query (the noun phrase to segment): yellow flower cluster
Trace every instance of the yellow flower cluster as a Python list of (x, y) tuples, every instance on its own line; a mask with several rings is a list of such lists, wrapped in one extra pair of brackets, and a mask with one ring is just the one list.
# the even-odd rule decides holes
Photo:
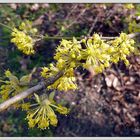
[(32, 109), (27, 112), (27, 117), (28, 123), (30, 128), (37, 126), (36, 125), (41, 129), (45, 129), (49, 127), (49, 125), (56, 126), (58, 122), (57, 117), (54, 111), (54, 109), (61, 114), (67, 115), (66, 114), (70, 111), (67, 108), (60, 105), (57, 105), (53, 100), (49, 100), (46, 98), (42, 99), (37, 95), (35, 94), (36, 99), (37, 103), (37, 104), (34, 105), (38, 106)]
[(130, 4), (124, 4), (124, 8), (126, 9), (130, 9), (128, 10), (133, 9), (135, 8), (134, 4), (128, 3)]
[[(74, 71), (73, 68), (69, 68), (69, 69), (65, 71), (64, 75), (54, 82), (52, 85), (48, 86), (49, 89), (57, 89), (61, 91), (64, 90), (64, 91), (73, 90), (77, 88), (76, 81), (76, 79), (74, 75)], [(52, 76), (55, 76), (61, 69), (60, 70), (57, 66), (56, 68), (53, 64), (50, 64), (50, 68), (45, 67), (43, 68), (42, 69), (41, 75), (45, 78), (48, 78)], [(65, 87), (64, 85), (65, 82)]]
[(68, 91), (66, 90), (76, 89), (77, 87), (76, 83), (75, 82), (76, 80), (74, 74), (74, 69), (80, 66), (82, 66), (87, 69), (91, 67), (93, 68), (94, 72), (98, 73), (102, 72), (105, 68), (109, 67), (112, 62), (117, 63), (118, 61), (123, 60), (127, 66), (129, 63), (126, 57), (132, 52), (134, 51), (134, 40), (129, 38), (125, 33), (121, 33), (119, 37), (112, 41), (106, 41), (102, 40), (100, 36), (98, 34), (94, 34), (93, 37), (86, 39), (82, 39), (81, 41), (77, 41), (74, 37), (73, 40), (69, 41), (63, 39), (58, 47), (57, 46), (56, 53), (54, 59), (56, 60), (56, 64), (50, 64), (49, 68), (46, 67), (42, 68), (42, 72), (41, 73), (42, 77), (47, 78), (54, 76), (59, 72), (63, 70), (64, 72), (63, 76), (58, 79), (58, 80), (48, 87), (48, 88), (61, 90)]
[[(78, 42), (74, 37), (72, 41), (68, 41), (63, 39), (57, 49), (54, 58), (57, 62), (56, 65), (52, 64), (51, 63), (49, 68), (46, 67), (42, 68), (42, 72), (41, 75), (46, 78), (56, 75), (59, 71), (64, 70), (65, 70), (64, 75), (58, 79), (58, 80), (48, 87), (48, 88), (62, 90), (66, 91), (68, 90), (75, 89), (77, 88), (76, 81), (74, 74), (74, 68), (77, 67), (81, 58), (81, 56), (80, 52), (81, 46), (79, 42)], [(65, 82), (65, 87), (64, 85)]]
[(9, 80), (10, 81), (5, 81), (5, 85), (4, 83), (1, 87), (1, 92), (0, 92), (2, 96), (2, 100), (3, 99), (5, 100), (9, 98), (10, 94), (14, 93), (12, 94), (14, 95), (21, 90), (19, 86), (18, 85), (19, 81), (16, 76), (14, 76), (8, 69), (5, 73), (5, 75)]
[(102, 40), (101, 39), (99, 35), (98, 34), (94, 34), (92, 38), (85, 40), (87, 39), (83, 39), (82, 41), (86, 47), (87, 48), (83, 49), (81, 53), (82, 53), (82, 59), (83, 59), (87, 62), (83, 63), (83, 67), (88, 69), (89, 67), (93, 67), (93, 70), (97, 73), (103, 72), (104, 68), (109, 67), (110, 55), (109, 50), (110, 52), (110, 48), (111, 49), (109, 45)]
[(68, 41), (63, 39), (58, 47), (57, 46), (55, 57), (54, 55), (54, 59), (58, 61), (57, 63), (57, 67), (60, 69), (63, 69), (64, 67), (69, 68), (67, 67), (72, 68), (74, 68), (78, 66), (79, 66), (80, 63), (78, 62), (82, 59), (81, 50), (82, 48), (80, 43), (74, 38), (72, 39), (74, 40)]
[[(24, 76), (20, 78), (20, 80), (8, 70), (5, 72), (5, 76), (10, 80), (2, 81), (0, 81), (5, 83), (0, 87), (0, 93), (2, 97), (3, 100), (6, 100), (12, 96), (14, 96), (19, 93), (27, 89), (28, 88), (27, 85), (28, 85), (30, 81), (29, 82), (30, 76), (28, 75)], [(21, 107), (23, 110), (27, 110), (29, 107), (29, 103), (24, 103), (24, 102), (21, 104), (15, 104), (15, 107), (19, 108), (21, 105)]]
[(115, 40), (111, 41), (112, 49), (113, 47), (111, 54), (111, 60), (109, 61), (116, 63), (120, 60), (123, 60), (127, 66), (128, 64), (129, 66), (129, 61), (127, 60), (127, 56), (131, 54), (130, 53), (134, 52), (134, 42), (135, 44), (134, 40), (129, 38), (128, 35), (124, 34), (126, 33), (121, 33), (119, 38), (118, 36)]
[[(73, 90), (77, 88), (76, 79), (74, 75), (74, 68), (75, 68), (81, 65), (80, 60), (82, 59), (81, 52), (82, 47), (81, 46), (80, 42), (73, 38), (73, 40), (69, 41), (63, 39), (60, 44), (57, 48), (56, 53), (54, 57), (54, 58), (57, 62), (56, 61), (56, 65), (52, 64), (51, 63), (49, 68), (46, 67), (42, 68), (42, 70), (41, 75), (46, 78), (56, 75), (58, 72), (63, 70), (64, 72), (63, 76), (61, 77), (51, 85), (49, 86), (48, 87), (48, 88), (53, 89), (57, 89), (61, 91), (62, 90), (66, 91), (69, 90)], [(65, 87), (64, 85), (65, 82)]]
[(21, 106), (22, 110), (27, 110), (25, 111), (29, 110), (30, 106), (30, 105), (29, 101), (28, 103), (22, 103)]
[(11, 34), (12, 37), (11, 42), (15, 44), (19, 50), (23, 52), (24, 54), (29, 55), (34, 54), (35, 52), (34, 48), (35, 40), (36, 39), (31, 38), (37, 33), (37, 29), (36, 28), (32, 28), (32, 24), (28, 21), (21, 23), (21, 26), (20, 24), (19, 29), (15, 28), (13, 30)]

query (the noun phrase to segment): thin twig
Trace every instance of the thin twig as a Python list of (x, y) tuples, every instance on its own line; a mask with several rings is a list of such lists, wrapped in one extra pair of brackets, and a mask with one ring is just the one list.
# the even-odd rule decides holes
[[(69, 25), (65, 25), (64, 23), (64, 25), (67, 31), (67, 29), (68, 29), (77, 22), (78, 19), (84, 14), (87, 9), (88, 8), (86, 8), (82, 10), (75, 20), (73, 20), (73, 23), (72, 21)], [(61, 35), (61, 29), (56, 35), (56, 36)]]
[[(57, 40), (66, 39), (71, 40), (74, 38), (72, 37), (58, 36), (44, 36), (43, 38), (48, 40), (52, 39), (53, 40)], [(115, 37), (105, 37), (101, 36), (101, 39), (106, 40), (112, 40), (117, 38), (119, 36)], [(139, 35), (140, 35), (140, 33), (130, 33), (132, 34), (128, 34), (129, 38), (133, 38)], [(83, 37), (74, 37), (78, 40), (80, 40), (84, 38), (89, 39), (87, 38), (91, 38), (93, 37), (89, 37), (85, 36), (86, 37), (81, 36)]]
[(66, 17), (65, 20), (68, 20), (70, 16), (74, 11), (77, 7), (79, 5), (75, 4), (74, 5), (71, 10)]
[(14, 30), (12, 28), (2, 23), (0, 23), (0, 25), (4, 26), (5, 27), (10, 30)]
[[(65, 39), (72, 40), (74, 38), (72, 37), (57, 36), (44, 36), (44, 39), (48, 40), (52, 39), (53, 40), (58, 40)], [(80, 37), (74, 37), (79, 40), (82, 38)]]
[(97, 15), (93, 23), (92, 24), (92, 25), (89, 30), (88, 35), (89, 37), (92, 32), (97, 22), (99, 17)]
[(86, 8), (82, 10), (80, 14), (79, 14), (75, 20), (65, 27), (67, 28), (67, 29), (71, 27), (72, 25), (76, 23), (79, 18), (84, 14), (87, 9), (88, 8)]
[[(39, 40), (42, 39), (51, 39), (55, 40), (66, 39), (71, 39), (69, 40), (73, 39), (73, 37), (58, 36), (57, 35), (55, 36), (51, 36), (45, 35), (47, 36), (40, 35), (38, 36), (36, 35), (34, 36), (39, 38)], [(129, 38), (133, 38), (139, 35), (140, 35), (140, 33), (138, 32), (134, 33), (128, 34)], [(106, 40), (112, 40), (118, 38), (116, 37), (101, 37), (101, 39)], [(0, 25), (1, 25), (11, 30), (14, 30), (8, 26), (3, 24), (4, 23), (0, 23)], [(83, 39), (83, 37), (83, 36), (81, 37), (75, 37), (75, 38), (81, 40), (79, 39)], [(84, 38), (92, 38), (90, 37), (89, 37), (85, 36)], [(85, 9), (84, 8), (85, 11), (84, 12), (87, 10)], [(70, 26), (69, 24), (68, 26)]]

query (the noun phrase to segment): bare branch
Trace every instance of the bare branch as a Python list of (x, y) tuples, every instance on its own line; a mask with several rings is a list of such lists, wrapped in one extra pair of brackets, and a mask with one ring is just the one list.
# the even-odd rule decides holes
[[(48, 35), (44, 36), (44, 39), (48, 39), (57, 40), (66, 39), (71, 40), (74, 38), (72, 37), (58, 36), (46, 36)], [(113, 37), (107, 37), (101, 36), (101, 39), (106, 40), (112, 40), (117, 38), (119, 36)], [(128, 34), (129, 38), (133, 38), (139, 35), (140, 35), (140, 33), (136, 33), (138, 32), (134, 33)], [(84, 38), (89, 39), (87, 38), (91, 38), (92, 37), (84, 36), (86, 37), (80, 36), (82, 37), (74, 37), (79, 40), (80, 40)]]
[[(140, 35), (140, 33), (136, 33), (138, 32), (134, 33), (128, 34), (129, 38), (133, 38), (139, 35)], [(106, 40), (112, 40), (118, 38), (116, 37), (101, 37), (101, 39)]]
[(70, 16), (78, 6), (78, 4), (74, 4), (74, 5), (71, 10), (68, 14), (65, 19), (67, 21), (68, 20)]
[[(66, 30), (67, 28), (67, 30), (72, 26), (77, 23), (77, 20), (86, 12), (87, 8), (83, 9), (77, 17), (69, 24), (68, 25), (64, 24), (63, 27), (64, 25)], [(56, 35), (56, 36), (61, 35), (62, 35), (61, 29)]]
[(138, 32), (134, 33), (129, 34), (129, 37), (132, 38), (133, 38), (140, 35), (140, 33)]
[(9, 107), (13, 104), (25, 98), (31, 94), (42, 89), (44, 88), (42, 87), (46, 87), (52, 84), (63, 75), (63, 71), (62, 71), (57, 74), (57, 75), (47, 79), (45, 82), (41, 82), (37, 85), (33, 87), (28, 89), (28, 90), (22, 92), (11, 98), (0, 104), (0, 112), (1, 112)]
[(98, 20), (99, 16), (96, 16), (96, 17), (93, 23), (92, 22), (92, 26), (91, 26), (87, 35), (88, 35), (89, 37), (92, 32)]

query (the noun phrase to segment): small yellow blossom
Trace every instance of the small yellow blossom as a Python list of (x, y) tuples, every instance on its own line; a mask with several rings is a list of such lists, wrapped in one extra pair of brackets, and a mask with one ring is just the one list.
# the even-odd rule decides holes
[(86, 48), (82, 50), (82, 57), (85, 61), (86, 59), (86, 63), (83, 64), (83, 67), (88, 69), (89, 67), (93, 67), (93, 68), (96, 73), (100, 73), (101, 72), (107, 67), (109, 67), (110, 55), (108, 52), (108, 50), (110, 46), (102, 40), (101, 39), (99, 35), (94, 33), (93, 38), (87, 39), (87, 41), (83, 41), (86, 47)]
[(132, 4), (124, 4), (124, 8), (129, 9), (134, 9), (136, 7)]
[(30, 107), (30, 103), (23, 103), (21, 106), (22, 110), (28, 110)]
[(33, 48), (34, 44), (34, 40), (28, 35), (23, 32), (24, 31), (19, 31), (18, 29), (14, 28), (12, 34), (11, 34), (13, 38), (11, 40), (12, 43), (16, 43), (15, 44), (19, 50), (28, 55), (36, 53), (35, 52)]
[[(22, 77), (21, 78), (20, 80), (8, 70), (5, 73), (6, 78), (8, 78), (8, 80), (4, 81), (0, 88), (0, 93), (2, 97), (3, 100), (6, 100), (13, 96), (14, 96), (23, 91), (27, 89), (28, 88), (27, 86), (29, 83), (31, 81), (27, 80), (29, 79), (28, 77), (30, 76), (26, 75)], [(23, 110), (27, 110), (29, 107), (29, 103), (23, 103), (25, 104), (17, 103), (13, 105), (17, 108), (21, 107)], [(26, 83), (27, 85), (24, 85), (25, 81), (26, 79)]]
[(133, 53), (135, 49), (134, 46), (134, 42), (135, 44), (134, 40), (129, 38), (128, 35), (124, 34), (126, 33), (121, 33), (119, 38), (118, 36), (115, 40), (111, 41), (111, 44), (114, 49), (112, 52), (111, 57), (111, 62), (117, 63), (119, 60), (123, 60), (127, 66), (128, 64), (129, 66), (129, 61), (127, 60), (127, 56), (131, 54), (129, 53)]
[(28, 21), (21, 23), (21, 26), (20, 24), (19, 29), (15, 28), (13, 30), (11, 34), (12, 37), (11, 42), (15, 44), (19, 50), (23, 52), (24, 54), (29, 55), (34, 54), (35, 52), (34, 48), (35, 40), (34, 38), (33, 40), (33, 36), (37, 33), (37, 29), (36, 28), (32, 28), (32, 24)]
[(74, 37), (73, 40), (69, 41), (68, 41), (64, 39), (63, 39), (58, 47), (57, 47), (55, 56), (54, 57), (55, 60), (57, 60), (57, 67), (60, 69), (65, 68), (63, 67), (69, 68), (67, 67), (72, 68), (74, 68), (78, 66), (79, 65), (79, 61), (82, 59), (81, 52), (81, 45)]
[[(57, 117), (53, 109), (54, 109), (62, 114), (66, 114), (68, 113), (68, 109), (66, 109), (66, 108), (59, 105), (55, 105), (57, 104), (53, 101), (54, 102), (47, 100), (49, 99), (43, 98), (45, 99), (41, 99), (38, 95), (34, 96), (36, 97), (37, 103), (37, 107), (36, 107), (32, 109), (27, 112), (27, 117), (26, 117), (28, 121), (29, 127), (31, 128), (36, 126), (36, 125), (41, 129), (45, 129), (49, 127), (49, 125), (56, 126), (58, 122)], [(39, 100), (42, 102), (38, 103), (38, 101)]]
[[(74, 72), (73, 68), (68, 68), (70, 69), (66, 70), (62, 77), (61, 77), (52, 84), (53, 85), (48, 86), (49, 89), (57, 89), (61, 91), (65, 91), (78, 89), (77, 88), (76, 79), (74, 75)], [(50, 68), (44, 67), (42, 69), (41, 76), (45, 78), (50, 78), (48, 77), (55, 76), (59, 71), (59, 69), (52, 64), (51, 63)], [(65, 83), (65, 87), (64, 85)]]
[(71, 77), (63, 76), (61, 77), (52, 84), (53, 85), (48, 86), (49, 89), (57, 89), (61, 91), (64, 91), (73, 90), (77, 89), (76, 78), (75, 77)]

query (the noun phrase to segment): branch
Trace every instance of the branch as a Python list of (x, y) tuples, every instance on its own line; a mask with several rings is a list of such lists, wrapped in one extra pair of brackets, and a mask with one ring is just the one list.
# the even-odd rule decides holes
[(89, 30), (87, 35), (88, 35), (89, 37), (92, 32), (99, 18), (99, 16), (96, 16), (96, 17), (93, 23), (92, 24), (92, 25)]
[(6, 25), (2, 23), (0, 23), (0, 25), (1, 25), (12, 31), (13, 29), (9, 26)]
[(130, 38), (133, 38), (140, 35), (140, 33), (138, 32), (134, 33), (132, 33), (128, 35)]
[[(71, 40), (74, 38), (72, 37), (58, 36), (51, 36), (45, 35), (47, 36), (43, 36), (42, 38), (50, 40), (50, 39), (54, 40), (58, 40), (65, 39)], [(140, 35), (140, 33), (137, 32), (135, 33), (128, 34), (129, 38), (133, 38), (139, 35)], [(116, 37), (107, 37), (101, 36), (101, 39), (106, 40), (112, 40), (118, 38)], [(91, 38), (93, 37), (88, 37), (84, 36), (86, 37), (80, 36), (82, 37), (74, 37), (79, 40), (80, 40), (84, 38), (88, 38), (86, 39)]]
[(56, 75), (47, 79), (45, 82), (41, 82), (37, 85), (31, 88), (27, 89), (27, 90), (22, 92), (11, 98), (0, 104), (0, 112), (1, 112), (9, 107), (13, 104), (25, 98), (31, 94), (42, 89), (44, 88), (42, 87), (46, 87), (52, 84), (63, 75), (63, 71), (60, 72)]
[[(75, 19), (69, 24), (68, 25), (64, 24), (63, 26), (65, 26), (65, 30), (68, 30), (72, 25), (76, 24), (77, 20), (86, 12), (87, 8), (83, 9), (80, 13), (76, 18), (77, 19)], [(61, 30), (57, 33), (56, 37), (57, 35), (61, 35), (61, 33), (62, 35)]]
[[(140, 35), (140, 33), (138, 32), (134, 33), (128, 34), (129, 38), (133, 38)], [(101, 39), (106, 40), (112, 40), (118, 38), (116, 37), (101, 37)]]
[[(69, 37), (59, 36), (47, 36), (49, 35), (41, 36), (36, 35), (34, 36), (39, 38), (39, 40), (42, 39), (51, 39), (55, 40), (66, 39), (71, 39), (69, 40), (73, 39), (73, 37)], [(137, 37), (136, 36), (140, 35), (140, 33), (138, 32), (129, 34), (127, 35), (131, 38)], [(101, 39), (106, 40), (112, 40), (118, 38), (116, 37), (101, 37)], [(0, 25), (1, 25), (12, 31), (13, 29), (10, 27), (2, 23), (0, 23)], [(78, 39), (79, 39), (79, 40), (83, 38), (83, 37), (83, 36), (79, 37), (74, 37)], [(85, 38), (92, 38), (90, 37), (84, 37)], [(84, 13), (86, 10), (85, 8), (85, 10)]]

